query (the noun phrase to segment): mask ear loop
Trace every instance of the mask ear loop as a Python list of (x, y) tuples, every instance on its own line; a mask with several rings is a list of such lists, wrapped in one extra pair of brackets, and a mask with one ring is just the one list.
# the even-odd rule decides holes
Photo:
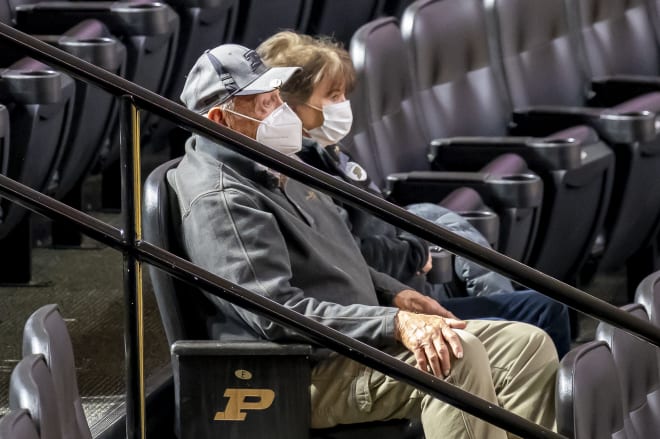
[(240, 116), (258, 123), (260, 124), (264, 122), (262, 121), (254, 118), (241, 113), (235, 111), (230, 109), (223, 109), (223, 111), (226, 111), (232, 113), (232, 114)]

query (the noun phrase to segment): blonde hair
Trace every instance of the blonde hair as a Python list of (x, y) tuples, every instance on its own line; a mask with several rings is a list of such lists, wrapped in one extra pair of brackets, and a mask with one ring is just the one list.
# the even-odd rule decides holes
[(283, 100), (293, 103), (304, 103), (308, 100), (314, 89), (324, 78), (329, 78), (333, 83), (333, 88), (343, 85), (347, 95), (352, 89), (355, 82), (355, 71), (350, 56), (340, 43), (336, 42), (330, 37), (314, 37), (289, 31), (282, 31), (265, 40), (256, 50), (265, 64), (271, 67), (290, 66), (297, 66), (303, 69), (293, 75), (280, 90)]

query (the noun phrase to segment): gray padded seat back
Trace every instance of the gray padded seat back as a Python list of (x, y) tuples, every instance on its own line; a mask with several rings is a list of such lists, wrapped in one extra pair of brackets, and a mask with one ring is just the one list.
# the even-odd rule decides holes
[(502, 61), (502, 65), (514, 107), (525, 107), (531, 105), (582, 105), (585, 91), (585, 79), (575, 52), (575, 39), (571, 36), (563, 0), (494, 0), (488, 12), (498, 32), (499, 49)]
[(350, 0), (313, 0), (310, 16), (310, 21), (306, 33), (313, 35), (328, 35), (341, 42), (347, 47), (354, 32), (362, 25), (381, 15), (385, 0), (362, 0), (358, 1)]
[(383, 187), (384, 178), (391, 173), (418, 170), (429, 170), (430, 166), (427, 157), (427, 142), (421, 130), (419, 116), (413, 103), (413, 93), (410, 68), (405, 47), (396, 20), (392, 18), (381, 18), (362, 26), (355, 34), (351, 43), (350, 51), (357, 75), (356, 88), (350, 97), (354, 115), (352, 142), (346, 142), (351, 155), (366, 168), (371, 178), (379, 187)]
[[(501, 87), (491, 66), (483, 5), (480, 0), (421, 0), (414, 3), (405, 11), (401, 23), (401, 31), (411, 55), (413, 66), (415, 90), (421, 110), (420, 115), (430, 138), (437, 138), (468, 135), (504, 135), (508, 117)], [(389, 60), (392, 67), (401, 63), (397, 57)]]
[(27, 410), (13, 410), (0, 418), (0, 439), (39, 439), (39, 436), (36, 427)]
[(660, 64), (655, 36), (649, 16), (645, 0), (573, 0), (573, 8), (570, 15), (579, 17), (578, 24), (585, 48), (585, 53), (593, 76), (600, 76), (618, 74), (658, 75)]
[[(627, 405), (632, 428), (638, 438), (648, 438), (660, 436), (660, 377), (656, 347), (614, 326), (601, 322), (597, 329), (596, 338), (605, 341), (609, 346), (617, 368), (620, 379), (623, 398)], [(648, 316), (641, 304), (631, 304), (621, 308), (633, 315), (644, 320), (648, 320)]]
[(558, 432), (574, 439), (590, 439), (599, 438), (632, 439), (624, 425), (624, 408), (619, 379), (612, 355), (606, 343), (602, 341), (593, 341), (574, 348), (561, 360), (557, 376), (556, 393), (556, 407)]
[(273, 34), (283, 29), (304, 30), (308, 23), (310, 8), (312, 0), (239, 0), (239, 13), (235, 38), (236, 42), (250, 48), (255, 48), (262, 42)]
[(635, 302), (641, 304), (644, 308), (651, 322), (656, 325), (660, 326), (660, 271), (656, 271), (645, 278), (640, 282), (636, 290), (635, 298)]
[[(215, 306), (210, 304), (201, 291), (171, 276), (149, 264), (148, 268), (158, 307), (169, 344), (181, 339), (208, 339), (211, 329), (206, 325), (212, 325), (218, 317)], [(167, 172), (178, 164), (180, 157), (160, 165), (151, 172), (144, 184), (142, 212), (144, 240), (185, 258), (185, 254), (180, 243), (180, 215), (176, 197), (166, 179)]]
[(10, 380), (9, 405), (11, 409), (24, 409), (28, 410), (37, 427), (41, 439), (62, 439), (58, 408), (58, 403), (52, 377), (43, 355), (27, 355), (18, 363), (12, 372)]
[[(657, 271), (645, 277), (639, 284), (636, 290), (635, 297), (635, 303), (641, 304), (644, 308), (649, 319), (655, 325), (660, 326), (660, 271)], [(660, 350), (656, 350), (658, 364), (660, 365)]]
[(83, 410), (77, 382), (73, 348), (69, 333), (57, 305), (50, 304), (41, 307), (30, 316), (25, 325), (23, 335), (23, 355), (42, 354), (51, 372), (56, 396), (58, 401), (60, 423), (65, 437), (72, 439), (91, 439), (91, 433)]

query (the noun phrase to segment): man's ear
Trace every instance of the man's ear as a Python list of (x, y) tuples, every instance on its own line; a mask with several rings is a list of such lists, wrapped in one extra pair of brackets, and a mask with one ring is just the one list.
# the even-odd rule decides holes
[(217, 123), (223, 125), (227, 126), (227, 125), (224, 112), (220, 107), (214, 107), (209, 110), (209, 111), (207, 115), (208, 118)]

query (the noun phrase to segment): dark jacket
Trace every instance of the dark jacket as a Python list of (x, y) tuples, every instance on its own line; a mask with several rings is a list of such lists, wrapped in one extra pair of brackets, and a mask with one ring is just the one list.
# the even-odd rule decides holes
[[(394, 295), (407, 287), (388, 276), (369, 268), (352, 237), (341, 212), (329, 197), (291, 179), (281, 179), (259, 165), (200, 137), (193, 135), (186, 145), (186, 154), (177, 168), (168, 175), (170, 183), (176, 192), (181, 210), (184, 245), (192, 262), (218, 275), (301, 313), (341, 332), (377, 347), (394, 344), (394, 319), (397, 309), (389, 306)], [(276, 341), (294, 341), (302, 339), (296, 333), (210, 295), (227, 320), (214, 333), (216, 338), (231, 337), (261, 338)]]
[[(428, 257), (428, 246), (425, 241), (361, 210), (348, 205), (344, 207), (348, 213), (353, 232), (369, 265), (419, 289), (429, 290), (428, 286), (421, 285), (415, 273), (423, 267)], [(302, 151), (297, 155), (305, 162), (382, 197), (381, 192), (375, 184), (371, 182), (365, 170), (337, 145), (332, 145), (325, 148), (308, 139), (304, 139)], [(500, 292), (509, 292), (513, 290), (511, 282), (499, 274), (484, 268), (462, 257), (456, 257), (455, 262), (455, 271), (458, 277), (465, 285), (468, 295), (482, 295)], [(489, 243), (470, 223), (454, 212), (439, 205), (428, 206), (424, 205), (409, 206), (409, 209), (459, 235), (485, 246)], [(428, 217), (420, 213), (421, 209), (413, 209), (413, 207), (431, 208), (432, 216)]]
[[(407, 284), (413, 284), (412, 280), (415, 276), (426, 264), (429, 254), (427, 242), (386, 222), (379, 219), (366, 212), (348, 205), (341, 205), (347, 212), (351, 226), (352, 232), (360, 247), (362, 253), (369, 265), (377, 270), (385, 273)], [(304, 138), (302, 150), (297, 154), (304, 162), (333, 175), (339, 176), (344, 180), (382, 197), (379, 189), (369, 178), (367, 172), (337, 145), (332, 145), (324, 148), (317, 143)]]

